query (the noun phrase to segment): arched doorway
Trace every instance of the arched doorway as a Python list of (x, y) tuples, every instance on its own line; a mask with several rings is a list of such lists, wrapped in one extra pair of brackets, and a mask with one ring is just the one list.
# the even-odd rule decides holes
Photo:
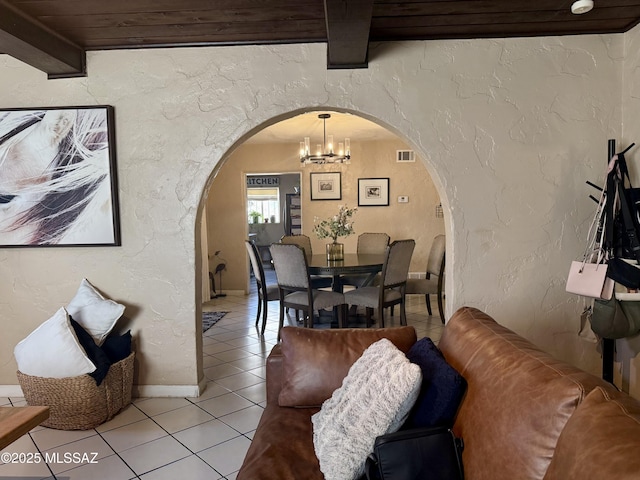
[[(324, 218), (334, 215), (340, 203), (359, 208), (355, 217), (356, 233), (385, 231), (393, 239), (414, 238), (417, 244), (411, 269), (414, 275), (424, 274), (429, 250), (434, 237), (445, 232), (440, 193), (426, 167), (426, 161), (406, 140), (386, 126), (350, 112), (331, 110), (332, 117), (341, 128), (335, 128), (328, 122), (326, 129), (336, 138), (351, 137), (351, 164), (325, 164), (301, 165), (298, 146), (305, 133), (315, 138), (322, 135), (322, 125), (317, 122), (318, 113), (323, 109), (304, 113), (292, 112), (285, 118), (279, 118), (248, 135), (234, 146), (212, 175), (206, 190), (205, 199), (207, 232), (206, 239), (208, 253), (221, 251), (228, 264), (223, 277), (225, 293), (232, 295), (246, 294), (249, 268), (243, 242), (249, 232), (245, 202), (247, 175), (268, 172), (299, 172), (301, 176), (302, 232), (312, 238), (314, 251), (323, 251), (325, 240), (316, 239), (312, 232), (314, 218)], [(337, 199), (318, 201), (310, 196), (310, 175), (325, 172), (338, 173), (341, 181), (340, 195)], [(363, 179), (388, 179), (389, 185), (388, 205), (369, 206), (359, 200), (359, 185)], [(356, 251), (357, 234), (344, 239), (345, 249)]]

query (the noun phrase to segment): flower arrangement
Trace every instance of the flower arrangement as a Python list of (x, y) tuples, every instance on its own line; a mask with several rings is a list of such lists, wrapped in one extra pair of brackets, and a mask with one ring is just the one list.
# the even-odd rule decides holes
[[(354, 233), (353, 223), (350, 219), (356, 212), (358, 208), (349, 208), (345, 205), (340, 205), (339, 208), (338, 214), (329, 219), (323, 220), (314, 226), (313, 231), (319, 239), (330, 238), (336, 243), (338, 237), (348, 236)], [(315, 220), (317, 222), (317, 216)]]

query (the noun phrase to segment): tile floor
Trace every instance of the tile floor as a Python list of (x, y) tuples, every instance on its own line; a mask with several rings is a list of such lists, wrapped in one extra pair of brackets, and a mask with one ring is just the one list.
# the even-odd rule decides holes
[[(257, 302), (256, 294), (254, 290), (247, 296), (228, 296), (214, 299), (204, 304), (203, 310), (228, 312), (225, 317), (204, 334), (204, 372), (208, 380), (206, 391), (199, 398), (138, 398), (112, 420), (94, 429), (86, 431), (63, 431), (37, 427), (1, 452), (21, 453), (26, 460), (49, 459), (48, 463), (0, 463), (0, 479), (115, 480), (141, 479), (146, 480), (160, 480), (235, 479), (255, 430), (265, 402), (265, 358), (276, 342), (278, 311), (277, 302), (270, 302), (267, 329), (263, 338), (259, 337), (254, 326)], [(407, 323), (415, 327), (419, 338), (427, 335), (435, 341), (439, 340), (443, 327), (434, 304), (434, 316), (428, 317), (423, 296), (407, 296)], [(24, 398), (0, 398), (0, 405), (24, 405)], [(387, 325), (399, 325), (398, 308)]]

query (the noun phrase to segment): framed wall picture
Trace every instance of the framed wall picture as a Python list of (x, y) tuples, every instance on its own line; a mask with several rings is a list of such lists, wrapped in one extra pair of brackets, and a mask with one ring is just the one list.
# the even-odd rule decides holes
[(112, 106), (88, 106), (84, 107), (49, 107), (25, 109), (0, 109), (0, 205), (0, 247), (55, 246), (121, 246), (115, 149), (114, 111)]
[(389, 206), (389, 178), (358, 178), (358, 206)]
[(311, 186), (310, 190), (311, 200), (341, 200), (341, 172), (322, 173), (318, 172), (312, 172), (310, 175), (310, 182)]

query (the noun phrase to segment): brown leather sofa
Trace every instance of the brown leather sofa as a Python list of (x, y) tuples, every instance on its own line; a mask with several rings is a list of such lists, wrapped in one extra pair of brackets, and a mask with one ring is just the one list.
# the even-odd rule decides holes
[[(566, 480), (605, 479), (628, 480), (640, 478), (640, 403), (598, 378), (553, 358), (477, 309), (464, 307), (455, 313), (445, 327), (439, 346), (445, 357), (467, 380), (468, 387), (454, 425), (454, 432), (464, 440), (463, 462), (466, 480)], [(387, 329), (363, 329), (311, 331), (307, 329), (284, 328), (282, 343), (273, 348), (267, 362), (267, 404), (237, 479), (242, 480), (290, 479), (323, 480), (313, 446), (311, 416), (341, 383), (350, 366), (371, 343), (382, 337), (388, 338), (405, 353), (417, 339), (412, 326)]]

